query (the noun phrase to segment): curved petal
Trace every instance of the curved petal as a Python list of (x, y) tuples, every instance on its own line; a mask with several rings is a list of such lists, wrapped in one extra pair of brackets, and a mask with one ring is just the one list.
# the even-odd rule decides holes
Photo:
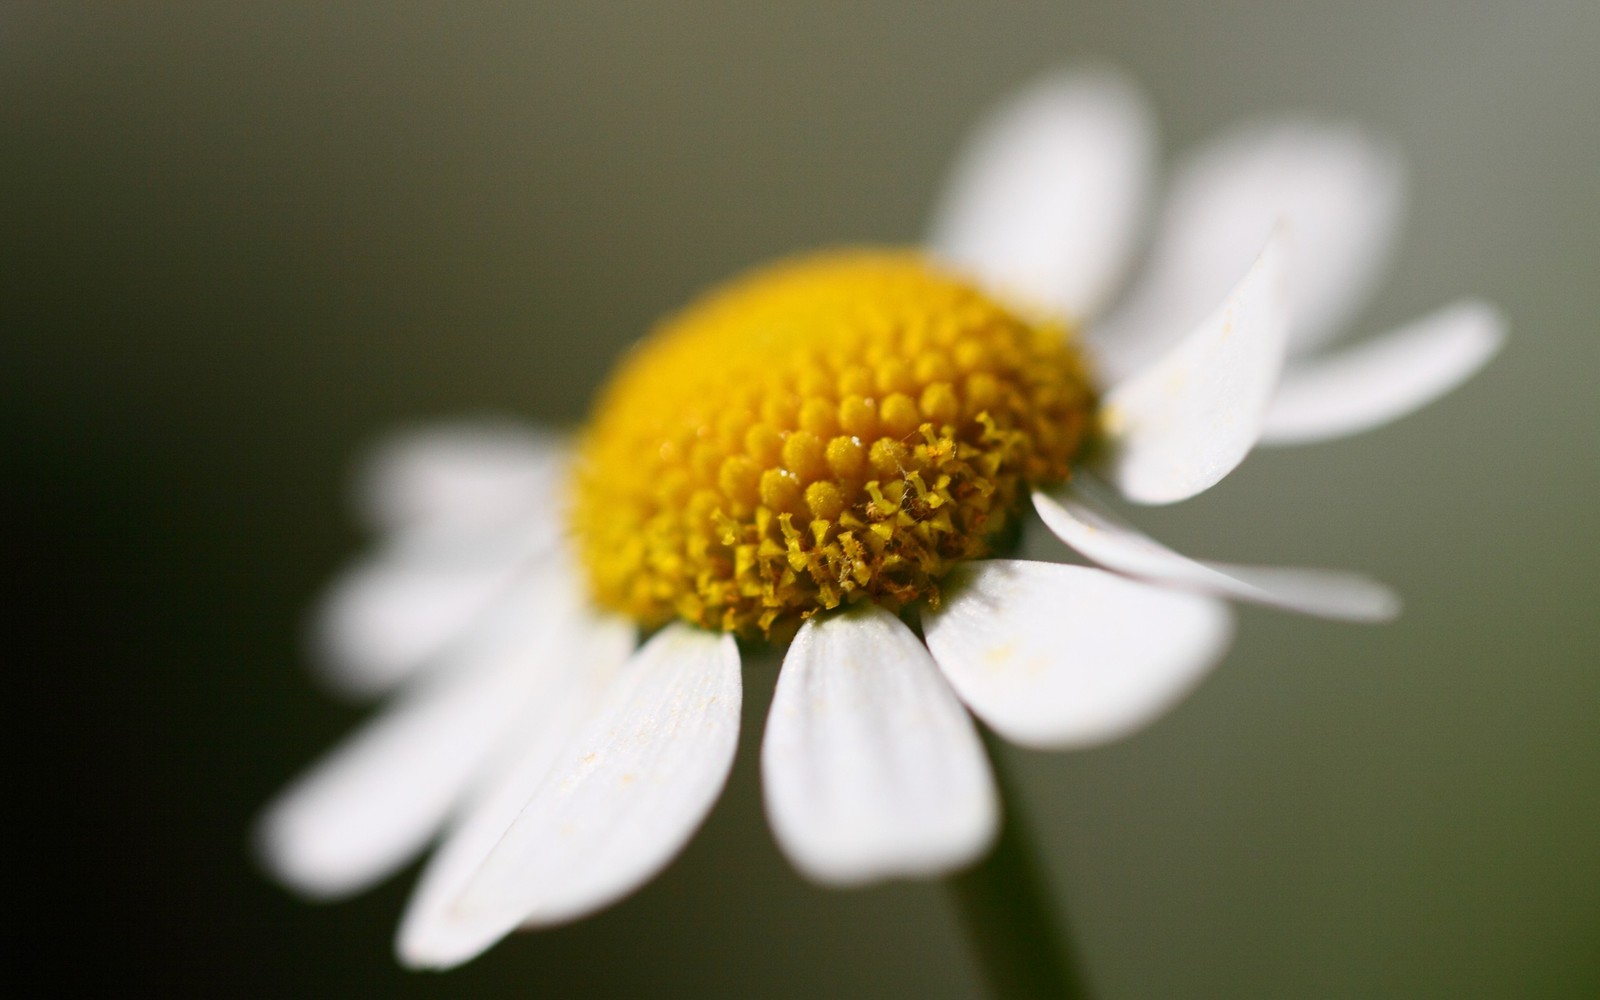
[(582, 730), (632, 651), (631, 629), (621, 642), (611, 633), (596, 634), (595, 641), (565, 648), (560, 652), (575, 668), (555, 673), (552, 683), (518, 720), (510, 746), (460, 812), (460, 818), (427, 863), (407, 907), (396, 937), (396, 955), (410, 967), (445, 967), (465, 961), (491, 944), (478, 925), (457, 919), (452, 906), (551, 771), (574, 736)]
[(891, 877), (940, 875), (972, 861), (988, 847), (998, 827), (997, 797), (983, 747), (971, 722), (918, 639), (895, 615), (873, 604), (862, 604), (847, 612), (806, 622), (789, 649), (779, 676), (763, 742), (762, 771), (768, 817), (778, 841), (795, 866), (814, 881), (835, 885), (854, 885)]
[(1351, 435), (1386, 424), (1423, 407), (1466, 381), (1498, 351), (1505, 337), (1504, 317), (1487, 303), (1469, 300), (1452, 304), (1395, 331), (1331, 355), (1297, 361), (1289, 367), (1267, 413), (1262, 444), (1300, 444)]
[(1325, 618), (1369, 622), (1392, 620), (1399, 612), (1400, 600), (1387, 586), (1360, 575), (1316, 569), (1241, 566), (1190, 559), (1166, 547), (1121, 521), (1079, 488), (1065, 487), (1048, 493), (1036, 491), (1033, 496), (1035, 506), (1050, 531), (1079, 553), (1110, 569), (1149, 580), (1189, 588)]
[(1159, 505), (1185, 499), (1213, 486), (1242, 461), (1255, 443), (1282, 366), (1287, 318), (1283, 272), (1284, 246), (1282, 233), (1277, 233), (1224, 303), (1161, 359), (1106, 393), (1101, 415), (1108, 446), (1100, 462), (1105, 476), (1132, 501)]
[(403, 955), (412, 963), (445, 968), (470, 959), (517, 926), (547, 926), (576, 919), (611, 904), (655, 875), (679, 852), (710, 809), (726, 780), (736, 747), (740, 699), (739, 658), (733, 639), (673, 624), (659, 632), (627, 662), (578, 736), (569, 742), (462, 889), (436, 915), (434, 936), (402, 942)]
[(285, 882), (314, 897), (337, 897), (362, 889), (409, 861), (434, 835), (526, 705), (570, 668), (570, 660), (551, 653), (583, 644), (604, 644), (632, 634), (626, 626), (600, 620), (581, 609), (574, 580), (565, 585), (521, 586), (503, 610), (455, 654), (456, 663), (431, 683), (412, 689), (286, 791), (267, 812), (260, 827), (260, 842), (266, 862)]
[(1305, 350), (1327, 341), (1345, 326), (1386, 270), (1403, 210), (1404, 168), (1397, 150), (1352, 126), (1301, 121), (1247, 123), (1225, 132), (1181, 162), (1163, 209), (1146, 278), (1133, 289), (1124, 305), (1097, 333), (1111, 373), (1130, 371), (1198, 319), (1248, 261), (1280, 219), (1288, 219), (1290, 235), (1291, 351)]
[(527, 531), (468, 539), (401, 534), (337, 578), (318, 604), (311, 627), (312, 657), (327, 681), (343, 694), (368, 697), (390, 690), (440, 656), (520, 580), (548, 573), (556, 543), (532, 524)]
[(982, 283), (1024, 308), (1080, 320), (1098, 311), (1120, 280), (1135, 239), (1151, 182), (1156, 149), (1154, 119), (1141, 92), (1124, 75), (1108, 69), (1086, 69), (1042, 78), (995, 111), (973, 136), (956, 165), (936, 215), (930, 245), (936, 254), (975, 275)]
[(1097, 745), (1126, 736), (1156, 719), (1190, 691), (1223, 654), (1231, 636), (1231, 618), (1226, 604), (1205, 596), (1151, 586), (1091, 568), (1036, 562), (996, 560), (964, 564), (951, 575), (942, 607), (922, 614), (928, 647), (963, 701), (999, 734), (1024, 745), (1049, 748)]
[(566, 443), (559, 437), (508, 421), (464, 420), (399, 432), (378, 444), (360, 471), (354, 488), (357, 505), (366, 520), (379, 531), (427, 530), (471, 533), (502, 528), (532, 512), (546, 515), (551, 522), (557, 521), (567, 458)]

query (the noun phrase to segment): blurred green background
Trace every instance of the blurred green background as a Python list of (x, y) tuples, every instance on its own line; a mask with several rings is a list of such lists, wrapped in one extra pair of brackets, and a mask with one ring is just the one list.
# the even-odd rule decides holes
[(969, 996), (978, 987), (941, 888), (921, 883), (834, 894), (805, 885), (778, 856), (761, 815), (754, 760), (774, 664), (748, 667), (747, 727), (730, 790), (679, 863), (633, 899), (572, 928), (514, 938), (458, 973), (418, 976), (396, 968), (389, 943), (412, 874), (346, 905), (309, 906), (264, 880), (247, 855), (247, 828), (259, 805), (362, 715), (318, 691), (304, 670), (300, 635), (309, 599), (362, 543), (343, 504), (347, 467), (367, 442), (393, 424), (480, 411), (573, 423), (612, 359), (655, 316), (727, 274), (780, 253), (839, 242), (916, 241), (950, 155), (975, 117), (1021, 81), (1086, 53), (1120, 62), (1149, 87), (1173, 150), (1240, 116), (1299, 108), (1366, 122), (1400, 140), (1413, 162), (1412, 214), (1392, 276), (1363, 320), (1370, 331), (1471, 292), (1503, 305), (1514, 327), (1505, 355), (1458, 395), (1386, 431), (1341, 443), (1259, 455), (1201, 500), (1141, 517), (1163, 539), (1202, 556), (1360, 568), (1397, 585), (1409, 602), (1398, 624), (1363, 629), (1244, 609), (1235, 652), (1193, 698), (1140, 737), (1090, 753), (1011, 754), (1087, 966), (1103, 997), (1582, 997), (1600, 995), (1600, 460), (1600, 6), (1591, 2), (1225, 3), (677, 3), (648, 4), (8, 4), (0, 9), (0, 164), (5, 564), (14, 573), (6, 837), (0, 898), (8, 979), (26, 993), (473, 996)]

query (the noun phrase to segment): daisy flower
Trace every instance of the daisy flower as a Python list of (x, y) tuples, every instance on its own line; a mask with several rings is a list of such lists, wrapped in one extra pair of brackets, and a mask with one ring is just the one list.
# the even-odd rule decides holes
[[(1468, 300), (1350, 348), (1329, 348), (1384, 269), (1404, 193), (1397, 155), (1356, 128), (1298, 120), (1254, 123), (1223, 134), (1178, 164), (1152, 226), (1146, 268), (1108, 312), (1139, 243), (1155, 173), (1155, 129), (1140, 92), (1113, 71), (1089, 69), (1044, 79), (997, 110), (963, 153), (924, 250), (844, 250), (797, 258), (748, 273), (669, 317), (626, 357), (582, 431), (571, 438), (511, 425), (459, 423), (397, 436), (377, 452), (360, 479), (359, 507), (381, 542), (334, 585), (319, 612), (320, 658), (334, 684), (359, 696), (394, 695), (378, 716), (271, 805), (260, 828), (264, 857), (281, 880), (314, 897), (342, 897), (393, 873), (439, 839), (402, 922), (396, 948), (407, 965), (445, 968), (472, 958), (512, 930), (572, 921), (617, 901), (660, 871), (688, 841), (720, 793), (735, 753), (741, 694), (739, 638), (786, 648), (761, 747), (765, 808), (780, 847), (806, 877), (835, 886), (947, 874), (979, 859), (997, 835), (1000, 797), (973, 715), (1005, 739), (1032, 747), (1083, 747), (1129, 734), (1173, 705), (1220, 659), (1232, 632), (1229, 598), (1349, 620), (1385, 620), (1398, 608), (1389, 590), (1359, 575), (1202, 562), (1176, 553), (1129, 526), (1105, 498), (1166, 505), (1218, 483), (1256, 446), (1328, 439), (1380, 425), (1436, 398), (1483, 365), (1503, 337), (1495, 310)], [(1096, 567), (1006, 559), (1028, 511)]]

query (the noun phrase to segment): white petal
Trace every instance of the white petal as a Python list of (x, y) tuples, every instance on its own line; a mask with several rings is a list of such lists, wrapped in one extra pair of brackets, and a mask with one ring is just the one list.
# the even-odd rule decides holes
[(567, 657), (572, 669), (551, 672), (552, 683), (533, 700), (516, 725), (510, 747), (461, 811), (460, 817), (428, 862), (407, 907), (397, 935), (396, 950), (402, 962), (413, 967), (442, 967), (456, 964), (480, 952), (489, 943), (479, 926), (455, 918), (453, 904), (550, 772), (573, 737), (587, 724), (602, 697), (633, 650), (631, 630), (620, 642), (614, 633), (600, 631), (589, 642), (560, 649), (553, 655)]
[(1252, 123), (1230, 130), (1182, 161), (1165, 204), (1146, 277), (1096, 335), (1113, 374), (1130, 370), (1199, 318), (1251, 258), (1280, 219), (1287, 219), (1292, 242), (1289, 265), (1293, 351), (1316, 346), (1341, 330), (1366, 299), (1387, 267), (1403, 207), (1404, 169), (1397, 151), (1354, 127), (1306, 122)]
[(1095, 745), (1123, 737), (1153, 721), (1183, 697), (1222, 656), (1231, 635), (1231, 617), (1225, 604), (1212, 598), (1153, 586), (1085, 567), (1008, 560), (972, 562), (959, 567), (948, 580), (943, 607), (922, 615), (929, 649), (963, 700), (1003, 737), (1028, 746), (1053, 748)]
[(444, 904), (431, 922), (434, 931), (401, 940), (402, 955), (411, 963), (442, 967), (467, 961), (519, 925), (546, 926), (580, 918), (622, 898), (658, 872), (679, 852), (710, 809), (725, 782), (736, 749), (740, 699), (739, 659), (734, 640), (673, 624), (659, 632), (628, 661), (581, 732), (560, 751), (556, 761), (458, 895)]
[(1091, 69), (1045, 77), (1000, 107), (975, 134), (957, 164), (936, 217), (931, 243), (933, 251), (1023, 307), (1079, 320), (1097, 311), (1118, 283), (1131, 250), (1150, 185), (1156, 142), (1153, 118), (1140, 91), (1121, 74), (1107, 69)]
[(1132, 501), (1149, 504), (1169, 503), (1193, 496), (1215, 484), (1242, 461), (1257, 439), (1282, 366), (1287, 318), (1283, 276), (1284, 238), (1277, 234), (1224, 303), (1160, 360), (1107, 392), (1101, 415), (1109, 446), (1103, 458), (1104, 474)]
[(261, 843), (269, 865), (287, 882), (310, 895), (329, 897), (355, 892), (405, 864), (431, 839), (530, 698), (571, 663), (551, 657), (551, 650), (578, 641), (602, 644), (622, 626), (603, 626), (580, 610), (576, 593), (563, 594), (548, 586), (521, 588), (503, 612), (455, 655), (459, 663), (429, 684), (411, 690), (290, 788), (267, 812), (261, 828)]
[(1371, 622), (1390, 620), (1399, 613), (1399, 598), (1384, 585), (1361, 575), (1314, 569), (1243, 566), (1194, 560), (1175, 552), (1129, 526), (1079, 488), (1069, 486), (1047, 494), (1036, 490), (1033, 496), (1036, 508), (1049, 529), (1077, 552), (1109, 569), (1150, 580), (1199, 590), (1320, 617)]
[(397, 433), (376, 448), (357, 478), (356, 501), (368, 521), (382, 531), (421, 529), (470, 532), (504, 527), (532, 511), (546, 514), (550, 521), (558, 518), (567, 458), (564, 440), (511, 422), (461, 421)]
[(416, 532), (399, 535), (336, 579), (317, 607), (312, 629), (313, 659), (335, 689), (351, 695), (370, 696), (390, 690), (441, 654), (520, 580), (541, 573), (557, 558), (546, 532), (531, 528), (527, 531), (474, 538), (424, 536)]
[(1341, 437), (1377, 427), (1411, 413), (1452, 390), (1481, 368), (1498, 350), (1505, 336), (1505, 319), (1490, 305), (1475, 300), (1455, 303), (1395, 331), (1332, 355), (1301, 360), (1291, 364), (1269, 409), (1262, 438), (1264, 444), (1296, 444)]
[(763, 742), (762, 765), (767, 814), (780, 845), (802, 873), (824, 884), (850, 885), (899, 876), (930, 876), (944, 873), (974, 860), (987, 848), (997, 830), (997, 799), (985, 754), (972, 723), (917, 637), (893, 613), (866, 603), (850, 611), (806, 622), (793, 642), (779, 676)]

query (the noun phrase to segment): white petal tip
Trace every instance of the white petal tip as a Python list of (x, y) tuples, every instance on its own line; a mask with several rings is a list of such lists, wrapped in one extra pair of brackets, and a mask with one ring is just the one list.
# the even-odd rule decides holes
[(1318, 569), (1247, 566), (1195, 560), (1171, 550), (1123, 522), (1079, 485), (1033, 493), (1035, 508), (1051, 532), (1081, 554), (1110, 569), (1153, 582), (1246, 601), (1318, 617), (1359, 622), (1389, 621), (1400, 613), (1400, 598), (1390, 588), (1363, 575)]
[(1484, 301), (1466, 300), (1443, 308), (1404, 327), (1351, 348), (1322, 357), (1304, 359), (1290, 367), (1268, 411), (1262, 437), (1263, 444), (1282, 445), (1312, 443), (1360, 433), (1397, 420), (1437, 400), (1467, 381), (1490, 361), (1505, 343), (1507, 324), (1502, 312)]
[(404, 962), (424, 967), (447, 967), (470, 959), (518, 927), (545, 927), (582, 918), (621, 900), (672, 862), (709, 811), (725, 781), (736, 747), (741, 696), (738, 652), (732, 638), (670, 624), (639, 648), (607, 687), (581, 727), (538, 772), (505, 811), (490, 808), (482, 830), (464, 831), (446, 844), (437, 873), (431, 868), (404, 922), (396, 945)]
[(1212, 487), (1242, 462), (1257, 440), (1282, 367), (1288, 327), (1285, 263), (1288, 237), (1284, 226), (1277, 227), (1252, 267), (1218, 308), (1162, 358), (1106, 393), (1102, 415), (1109, 446), (1101, 463), (1103, 474), (1132, 502), (1154, 505), (1181, 501)]
[(864, 888), (896, 880), (924, 880), (944, 877), (974, 864), (988, 853), (999, 833), (999, 805), (994, 804), (984, 812), (971, 814), (973, 822), (961, 829), (949, 832), (938, 840), (921, 844), (910, 850), (902, 850), (872, 858), (852, 858), (854, 845), (839, 845), (832, 849), (822, 847), (806, 857), (790, 849), (784, 852), (798, 871), (811, 882), (830, 889)]
[(1140, 90), (1127, 75), (1107, 66), (1092, 64), (1045, 76), (1020, 91), (985, 120), (961, 156), (938, 213), (931, 244), (935, 252), (1023, 310), (1080, 318), (1097, 310), (1118, 281), (1133, 240), (1151, 176), (1156, 143), (1153, 117)]
[(394, 942), (394, 955), (401, 965), (415, 971), (446, 971), (460, 966), (480, 956), (510, 932), (510, 927), (496, 935), (473, 934), (466, 924), (459, 927), (445, 923), (423, 928), (403, 925)]
[(322, 835), (303, 821), (297, 810), (286, 800), (279, 800), (258, 820), (251, 837), (252, 852), (260, 866), (279, 883), (306, 899), (319, 902), (333, 902), (355, 895), (373, 883), (374, 877), (358, 860), (348, 857), (334, 838)]
[(1359, 574), (1325, 570), (1210, 564), (1244, 586), (1230, 595), (1255, 603), (1323, 619), (1369, 624), (1389, 622), (1397, 618), (1402, 610), (1402, 601), (1398, 594), (1386, 585)]
[(1366, 617), (1352, 620), (1364, 621), (1376, 624), (1392, 622), (1400, 617), (1404, 610), (1404, 601), (1398, 593), (1385, 587), (1384, 599), (1378, 603)]
[(565, 457), (565, 442), (558, 436), (511, 420), (479, 419), (424, 425), (391, 433), (373, 448), (357, 476), (353, 492), (356, 505), (375, 529), (393, 531), (428, 525), (472, 526), (516, 516), (551, 492)]
[(942, 608), (923, 616), (929, 649), (963, 700), (1000, 735), (1022, 745), (1049, 749), (1082, 748), (1112, 742), (1145, 727), (1180, 701), (1221, 658), (1232, 635), (1232, 617), (1226, 604), (1208, 597), (1149, 585), (1086, 567), (994, 559), (963, 568)]

